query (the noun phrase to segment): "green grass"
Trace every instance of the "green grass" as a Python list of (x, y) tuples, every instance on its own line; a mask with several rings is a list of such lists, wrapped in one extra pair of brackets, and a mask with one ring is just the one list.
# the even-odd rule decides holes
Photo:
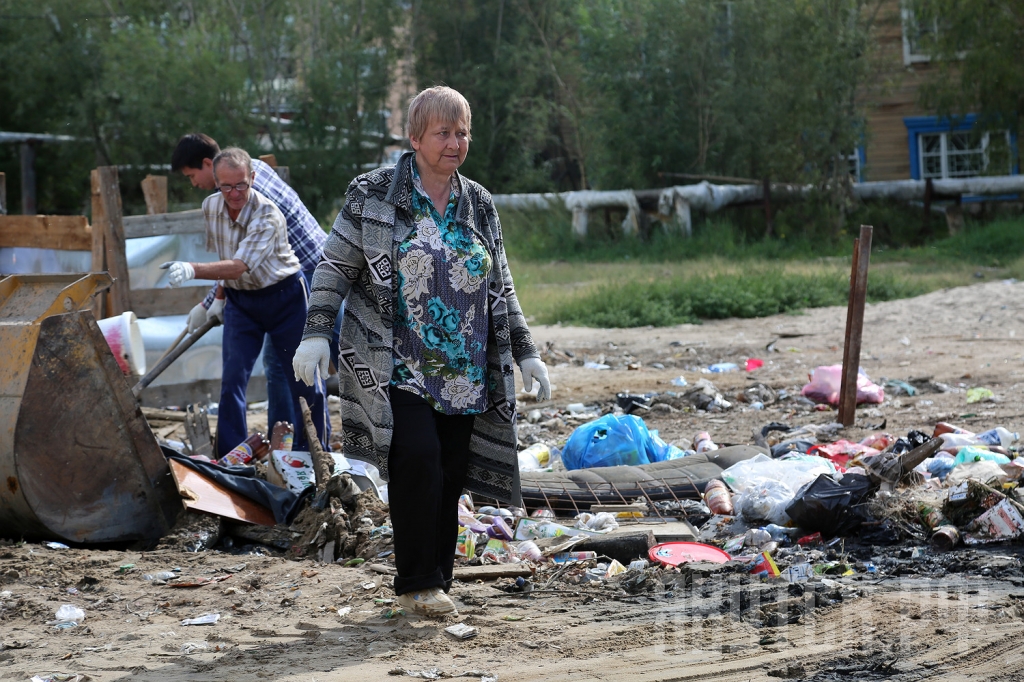
[[(600, 327), (663, 326), (732, 317), (751, 318), (796, 311), (806, 308), (846, 304), (848, 296), (847, 278), (837, 271), (812, 274), (788, 273), (781, 269), (687, 278), (652, 282), (632, 282), (621, 285), (603, 285), (586, 295), (566, 301), (554, 308), (549, 315), (562, 323)], [(868, 300), (874, 302), (914, 296), (926, 292), (927, 288), (918, 283), (889, 273), (880, 273), (869, 279)]]
[[(566, 224), (565, 231), (577, 250), (566, 254), (555, 247), (543, 253), (523, 247), (523, 242), (506, 235), (518, 295), (528, 317), (535, 322), (608, 327), (661, 326), (726, 317), (754, 317), (847, 303), (851, 245), (813, 249), (809, 244), (744, 242), (728, 224), (718, 225), (717, 243), (705, 232), (690, 240), (656, 237), (649, 241), (598, 238), (589, 243), (573, 241)], [(1024, 220), (1001, 219), (985, 225), (970, 224), (962, 234), (917, 247), (873, 249), (869, 283), (869, 300), (875, 302), (915, 296), (938, 289), (1009, 277), (1024, 278)], [(527, 232), (539, 239), (541, 222)]]

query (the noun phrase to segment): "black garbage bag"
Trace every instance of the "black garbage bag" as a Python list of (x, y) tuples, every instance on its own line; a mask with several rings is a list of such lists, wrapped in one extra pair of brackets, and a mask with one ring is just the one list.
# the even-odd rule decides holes
[(832, 477), (826, 474), (822, 474), (799, 490), (786, 512), (797, 526), (810, 532), (819, 532), (825, 537), (834, 537), (848, 534), (870, 518), (862, 504), (874, 491), (876, 487), (867, 476), (858, 474), (846, 474), (840, 482), (835, 481)]

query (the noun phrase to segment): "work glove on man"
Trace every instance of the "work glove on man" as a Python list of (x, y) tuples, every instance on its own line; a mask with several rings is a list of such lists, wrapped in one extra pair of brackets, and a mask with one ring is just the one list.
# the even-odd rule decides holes
[(189, 314), (187, 329), (188, 333), (195, 333), (201, 326), (210, 321), (216, 319), (219, 323), (223, 324), (224, 316), (225, 299), (219, 298), (215, 298), (208, 309), (204, 306), (202, 302), (193, 307)]
[(205, 321), (218, 320), (222, 325), (224, 321), (224, 310), (226, 302), (226, 299), (222, 298), (215, 298), (206, 312), (206, 316)]
[(200, 302), (193, 307), (188, 315), (187, 326), (188, 333), (195, 333), (207, 320), (208, 311), (204, 306), (202, 302)]
[(295, 353), (293, 360), (293, 368), (296, 380), (303, 382), (309, 386), (314, 386), (316, 378), (316, 371), (319, 367), (321, 377), (326, 379), (328, 370), (330, 342), (326, 337), (310, 337), (301, 341)]
[(550, 398), (550, 384), (546, 366), (543, 361), (538, 358), (527, 358), (519, 364), (523, 380), (524, 388), (529, 393), (533, 387), (533, 380), (536, 379), (539, 384), (537, 395), (537, 401), (543, 401)]
[(168, 283), (170, 287), (177, 287), (186, 281), (191, 280), (195, 278), (195, 271), (193, 266), (189, 262), (175, 261), (171, 261), (160, 264), (160, 268), (169, 270), (168, 275)]

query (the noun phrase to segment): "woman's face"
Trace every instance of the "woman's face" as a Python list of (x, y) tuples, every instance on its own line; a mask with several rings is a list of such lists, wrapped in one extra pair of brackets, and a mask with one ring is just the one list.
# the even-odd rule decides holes
[(420, 138), (410, 136), (410, 141), (417, 154), (418, 162), (434, 173), (446, 176), (453, 174), (466, 158), (469, 146), (469, 130), (463, 121), (454, 124), (431, 121)]

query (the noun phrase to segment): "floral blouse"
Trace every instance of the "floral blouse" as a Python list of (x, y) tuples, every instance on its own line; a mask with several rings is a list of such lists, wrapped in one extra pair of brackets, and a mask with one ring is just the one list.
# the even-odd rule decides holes
[(492, 265), (490, 254), (472, 233), (455, 221), (459, 197), (458, 183), (453, 182), (444, 217), (439, 214), (424, 188), (413, 161), (413, 205), (415, 228), (399, 247), (396, 283), (396, 313), (394, 327), (394, 368), (391, 380), (393, 386), (416, 393), (442, 414), (476, 414), (486, 410), (486, 348), (488, 328), (488, 292), (485, 282)]

